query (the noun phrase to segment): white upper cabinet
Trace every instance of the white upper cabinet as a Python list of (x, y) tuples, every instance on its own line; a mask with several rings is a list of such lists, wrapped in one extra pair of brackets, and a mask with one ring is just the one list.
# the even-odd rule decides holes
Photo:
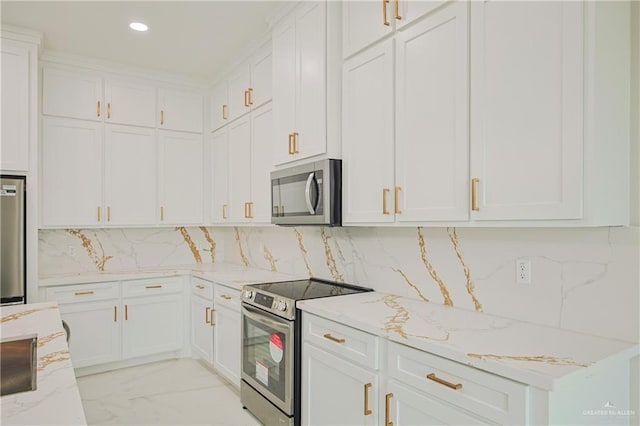
[(229, 149), (228, 153), (229, 157), (229, 166), (228, 170), (229, 174), (229, 213), (230, 221), (236, 223), (248, 222), (251, 218), (251, 158), (251, 119), (248, 115), (232, 123), (228, 127)]
[(229, 147), (228, 138), (228, 127), (224, 127), (211, 135), (210, 143), (211, 143), (211, 163), (212, 182), (211, 207), (212, 215), (211, 219), (214, 224), (224, 223), (228, 221), (229, 217), (228, 213), (229, 203), (229, 189), (228, 184), (229, 162), (228, 151)]
[(268, 104), (252, 112), (251, 143), (251, 208), (252, 222), (257, 223), (270, 223), (271, 217), (271, 185), (270, 174), (272, 166), (273, 142), (273, 123), (272, 104)]
[(102, 175), (102, 155), (103, 145), (101, 124), (88, 121), (45, 117), (42, 121), (41, 164), (41, 195), (42, 225), (47, 226), (95, 226), (101, 224), (105, 213), (102, 207)]
[(393, 28), (389, 13), (389, 7), (384, 0), (380, 1), (346, 1), (342, 2), (343, 24), (343, 56), (346, 58), (351, 56), (355, 53), (388, 35), (393, 34)]
[(250, 93), (249, 89), (251, 85), (251, 76), (249, 64), (247, 63), (237, 68), (229, 77), (227, 81), (228, 87), (228, 120), (232, 121), (244, 114), (250, 111), (251, 106), (250, 101)]
[(256, 52), (251, 58), (250, 64), (251, 76), (251, 85), (249, 88), (249, 102), (252, 108), (257, 108), (264, 104), (272, 99), (272, 47), (270, 40)]
[(158, 116), (159, 122), (158, 127), (162, 129), (169, 130), (192, 132), (202, 133), (203, 129), (203, 97), (200, 93), (174, 89), (160, 88), (158, 91), (158, 101), (159, 107)]
[(105, 79), (105, 102), (106, 106), (105, 121), (111, 123), (133, 125), (148, 127), (156, 127), (156, 89), (152, 86), (134, 82)]
[(394, 140), (393, 41), (390, 39), (376, 45), (346, 61), (343, 70), (343, 141), (343, 198), (343, 220), (344, 224), (369, 222), (373, 223), (393, 222), (394, 218), (387, 203), (394, 185)]
[(105, 129), (105, 191), (106, 225), (147, 225), (156, 223), (158, 216), (156, 208), (157, 204), (156, 142), (155, 131), (151, 129), (130, 126), (108, 125)]
[(214, 131), (227, 124), (229, 120), (228, 112), (227, 79), (220, 82), (212, 89), (210, 97), (210, 109), (209, 113), (210, 117), (210, 130)]
[(25, 171), (29, 169), (29, 127), (30, 121), (29, 117), (30, 109), (30, 65), (29, 50), (23, 47), (11, 45), (3, 39), (1, 49), (1, 124), (0, 151), (0, 170), (8, 170)]
[(65, 70), (52, 67), (44, 67), (42, 81), (43, 89), (42, 114), (49, 115), (98, 121), (102, 121), (107, 111), (103, 101), (103, 87), (102, 78), (98, 75), (91, 73)]
[(394, 210), (399, 222), (465, 220), (469, 219), (468, 200), (469, 141), (468, 134), (468, 38), (467, 4), (463, 2), (453, 2), (443, 8), (427, 16), (412, 26), (398, 32), (396, 39), (397, 52), (396, 61), (396, 122)]
[(158, 136), (159, 162), (159, 174), (158, 183), (160, 210), (160, 223), (174, 225), (198, 225), (203, 223), (203, 144), (201, 135), (180, 132), (160, 131)]
[(394, 36), (377, 43), (345, 61), (343, 72), (343, 191), (343, 222), (348, 224), (468, 220), (468, 77), (467, 6), (465, 2), (452, 2)]
[(473, 199), (472, 220), (577, 219), (582, 218), (583, 156), (583, 42), (583, 2), (510, 2), (471, 2), (471, 168)]
[(294, 11), (273, 29), (273, 90), (275, 137), (274, 145), (275, 151), (275, 164), (281, 164), (326, 153), (327, 149), (326, 135), (327, 131), (326, 102), (328, 94), (326, 75), (327, 65), (327, 43), (326, 39), (327, 27), (327, 4), (323, 2), (302, 2)]

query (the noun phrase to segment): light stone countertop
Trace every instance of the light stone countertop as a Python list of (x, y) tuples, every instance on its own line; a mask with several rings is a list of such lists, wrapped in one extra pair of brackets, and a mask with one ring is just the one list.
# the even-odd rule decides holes
[(639, 354), (639, 345), (635, 343), (609, 339), (490, 315), (378, 292), (371, 292), (336, 297), (297, 301), (297, 307), (302, 310), (388, 339), (415, 348), (546, 390), (551, 390), (563, 379), (611, 362), (623, 362)]
[(273, 282), (303, 279), (303, 277), (255, 268), (246, 267), (242, 265), (230, 263), (214, 263), (216, 264), (184, 265), (161, 268), (147, 268), (143, 270), (133, 271), (97, 272), (43, 276), (39, 276), (39, 287), (46, 287), (75, 284), (79, 284), (142, 279), (149, 279), (174, 276), (189, 275), (211, 281), (240, 290), (243, 285), (267, 282)]
[(21, 305), (0, 307), (0, 332), (2, 339), (17, 338), (36, 333), (38, 337), (37, 356), (37, 390), (25, 392), (0, 397), (1, 424), (10, 425), (87, 425), (67, 345), (65, 334), (56, 302)]

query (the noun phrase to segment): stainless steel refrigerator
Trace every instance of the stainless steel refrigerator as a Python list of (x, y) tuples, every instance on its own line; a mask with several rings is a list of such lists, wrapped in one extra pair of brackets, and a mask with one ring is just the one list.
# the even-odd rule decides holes
[(0, 266), (1, 284), (0, 288), (1, 304), (19, 304), (26, 303), (26, 220), (26, 194), (25, 177), (17, 176), (0, 175), (0, 255), (1, 261)]

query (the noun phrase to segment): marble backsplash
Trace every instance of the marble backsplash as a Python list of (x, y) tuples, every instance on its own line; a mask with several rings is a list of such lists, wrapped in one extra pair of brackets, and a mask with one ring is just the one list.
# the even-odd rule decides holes
[[(179, 227), (148, 229), (44, 230), (39, 231), (39, 270), (41, 275), (104, 271), (125, 271), (166, 266), (225, 261), (304, 276), (311, 276), (356, 284), (412, 298), (600, 336), (638, 342), (639, 338), (640, 258), (639, 244), (640, 230), (636, 227), (596, 228), (592, 229), (419, 228), (226, 227)], [(516, 260), (520, 258), (530, 259), (532, 284), (516, 284)]]

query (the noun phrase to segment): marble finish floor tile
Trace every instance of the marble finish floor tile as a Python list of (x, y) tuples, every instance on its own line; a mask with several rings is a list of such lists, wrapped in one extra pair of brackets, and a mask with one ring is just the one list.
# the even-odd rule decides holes
[(77, 380), (88, 425), (191, 425), (252, 426), (260, 424), (250, 413), (242, 408), (237, 390), (199, 362), (188, 358), (160, 362), (77, 378)]

